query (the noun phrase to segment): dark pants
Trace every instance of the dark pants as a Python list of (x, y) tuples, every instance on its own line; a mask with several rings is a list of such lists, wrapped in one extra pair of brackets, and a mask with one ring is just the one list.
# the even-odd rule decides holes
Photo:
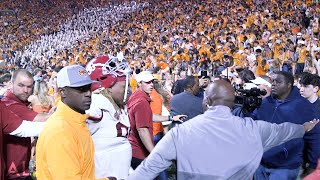
[(135, 170), (141, 163), (143, 160), (133, 157), (132, 158), (131, 163), (131, 167)]
[[(165, 170), (161, 172), (160, 172), (159, 176), (155, 179), (157, 180), (168, 180), (168, 174), (166, 170)], [(154, 136), (154, 141), (155, 145), (159, 142), (164, 135), (162, 132), (157, 134)]]
[(282, 68), (282, 71), (288, 72), (292, 72), (292, 67), (290, 65), (286, 64), (284, 64)]
[(305, 63), (297, 63), (296, 67), (296, 71), (295, 74), (298, 74), (303, 72)]
[(299, 174), (299, 169), (301, 168), (293, 169), (273, 169), (267, 168), (261, 165), (260, 165), (255, 174), (254, 175), (254, 180), (296, 180)]

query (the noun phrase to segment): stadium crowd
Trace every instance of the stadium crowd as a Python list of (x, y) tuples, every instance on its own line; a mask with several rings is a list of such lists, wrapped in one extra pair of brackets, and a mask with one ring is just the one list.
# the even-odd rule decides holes
[(14, 1), (0, 1), (0, 66), (1, 124), (0, 129), (1, 179), (90, 179), (169, 179), (167, 168), (172, 167), (172, 160), (176, 160), (177, 179), (276, 179), (282, 180), (304, 178), (308, 180), (320, 179), (320, 126), (316, 125), (320, 116), (320, 58), (319, 27), (320, 3), (313, 0), (246, 0), (224, 1), (220, 0), (136, 1), (84, 0), (65, 1), (61, 0), (34, 0)]

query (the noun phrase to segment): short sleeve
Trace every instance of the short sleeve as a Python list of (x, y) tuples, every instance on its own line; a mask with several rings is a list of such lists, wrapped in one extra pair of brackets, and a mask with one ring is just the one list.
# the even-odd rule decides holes
[(23, 119), (22, 119), (16, 115), (12, 112), (7, 109), (7, 107), (2, 104), (0, 104), (0, 109), (2, 125), (3, 132), (6, 134), (8, 134), (12, 132), (18, 128), (22, 123)]
[(136, 126), (138, 128), (148, 128), (152, 127), (152, 112), (149, 103), (146, 101), (141, 101), (136, 105), (134, 111), (136, 112), (134, 113)]
[(35, 112), (31, 110), (26, 106), (22, 104), (14, 104), (9, 106), (8, 105), (8, 109), (16, 115), (23, 119), (23, 120), (32, 121), (36, 117), (38, 113)]

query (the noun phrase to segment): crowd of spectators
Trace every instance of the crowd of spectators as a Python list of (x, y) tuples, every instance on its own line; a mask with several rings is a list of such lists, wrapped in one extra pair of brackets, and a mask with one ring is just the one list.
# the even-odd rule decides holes
[[(145, 122), (149, 125), (155, 120), (154, 114), (163, 115), (163, 111), (170, 111), (171, 115), (186, 115), (185, 122), (204, 113), (203, 102), (206, 96), (206, 90), (210, 82), (223, 79), (231, 83), (235, 89), (244, 88), (259, 88), (266, 91), (261, 104), (254, 113), (240, 112), (241, 116), (249, 115), (255, 118), (278, 124), (290, 121), (300, 124), (319, 116), (313, 110), (314, 105), (319, 112), (320, 38), (319, 30), (320, 6), (318, 2), (310, 0), (273, 0), (269, 1), (261, 0), (208, 0), (179, 0), (175, 1), (165, 0), (142, 1), (80, 0), (69, 1), (57, 0), (37, 0), (13, 1), (0, 1), (0, 66), (1, 70), (0, 83), (1, 102), (5, 102), (10, 106), (10, 97), (17, 101), (23, 111), (15, 108), (12, 112), (21, 119), (38, 120), (43, 121), (55, 111), (55, 107), (61, 102), (61, 93), (57, 84), (57, 73), (64, 67), (74, 65), (87, 66), (88, 75), (97, 69), (90, 62), (100, 63), (98, 57), (107, 56), (113, 60), (102, 60), (112, 69), (123, 63), (127, 63), (130, 69), (129, 77), (120, 79), (124, 87), (130, 84), (129, 89), (125, 88), (124, 94), (134, 94), (131, 98), (137, 96), (137, 92), (146, 99), (145, 105), (154, 98), (158, 98), (161, 105), (152, 105)], [(12, 179), (17, 178), (19, 174), (29, 173), (28, 167), (30, 159), (34, 160), (30, 138), (24, 136), (25, 147), (20, 155), (24, 161), (23, 165), (19, 165), (21, 159), (10, 165), (10, 158), (15, 159), (12, 152), (7, 160), (7, 176)], [(306, 143), (312, 151), (305, 154), (307, 163), (302, 167), (304, 176), (316, 168), (320, 150), (312, 144), (315, 137), (319, 138), (319, 128), (315, 128), (315, 135), (306, 134), (306, 138), (289, 147), (299, 144), (300, 148), (295, 151), (303, 152), (301, 144)], [(295, 156), (289, 161), (272, 164), (276, 158), (269, 160), (267, 156), (272, 156), (278, 152), (264, 154), (259, 171), (265, 174), (270, 164), (277, 168), (282, 166), (286, 168), (292, 165), (295, 170), (294, 175), (300, 171), (301, 157)], [(134, 161), (130, 166), (136, 168), (153, 150), (153, 143), (151, 140), (141, 156), (133, 152)], [(295, 99), (297, 103), (293, 105), (289, 103), (287, 112), (293, 110), (293, 114), (282, 114), (278, 117), (270, 116), (277, 113), (277, 108), (281, 103)], [(148, 129), (158, 142), (167, 130), (157, 123)], [(121, 103), (113, 102), (109, 90), (97, 93), (107, 98), (114, 107), (116, 112), (125, 109)], [(129, 137), (129, 127), (134, 128), (126, 122), (133, 119), (134, 113), (129, 111), (129, 117), (124, 119), (126, 130), (125, 138)], [(19, 148), (13, 142), (22, 137), (11, 137), (6, 145), (10, 149)], [(154, 79), (142, 80), (152, 75), (142, 76), (146, 71), (153, 72)], [(139, 131), (131, 130), (135, 136), (134, 140), (139, 141)], [(27, 85), (23, 80), (22, 74), (26, 75)], [(109, 84), (105, 89), (112, 88), (114, 84)], [(152, 84), (155, 78), (159, 86)], [(101, 177), (106, 177), (102, 169)], [(27, 111), (31, 116), (22, 114)], [(99, 76), (96, 80), (103, 81)], [(24, 92), (21, 82), (26, 89)], [(32, 145), (37, 144), (34, 139)], [(258, 179), (262, 176), (254, 175)], [(274, 88), (276, 82), (278, 89)], [(139, 145), (145, 145), (142, 141)], [(303, 104), (303, 108), (298, 108)]]

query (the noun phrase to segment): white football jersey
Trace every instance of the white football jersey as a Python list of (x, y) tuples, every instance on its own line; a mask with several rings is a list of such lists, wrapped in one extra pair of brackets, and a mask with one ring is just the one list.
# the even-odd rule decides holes
[(91, 119), (102, 119), (100, 120), (87, 120), (87, 125), (92, 136), (95, 148), (95, 164), (96, 178), (103, 178), (112, 176), (118, 179), (126, 179), (128, 175), (131, 162), (132, 152), (131, 146), (128, 140), (129, 135), (130, 131), (130, 124), (128, 115), (126, 107), (119, 112), (117, 112), (110, 101), (105, 97), (101, 94), (92, 94), (92, 102), (91, 106), (89, 110), (90, 117), (94, 117)]

